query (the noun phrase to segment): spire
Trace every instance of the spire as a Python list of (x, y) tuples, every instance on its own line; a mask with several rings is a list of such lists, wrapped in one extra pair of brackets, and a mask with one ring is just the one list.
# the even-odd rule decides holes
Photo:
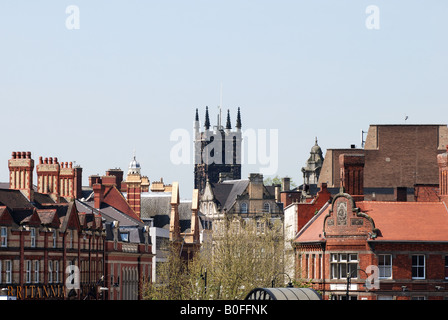
[(242, 126), (241, 121), (240, 109), (238, 106), (237, 119), (236, 124), (236, 128), (241, 129)]
[(199, 132), (199, 126), (200, 128), (199, 121), (199, 117), (198, 110), (196, 107), (196, 111), (194, 125), (194, 129), (196, 133), (196, 136)]
[(205, 122), (204, 126), (206, 130), (207, 128), (207, 131), (210, 127), (210, 122), (208, 110), (208, 106), (206, 106)]
[(230, 114), (229, 108), (227, 114), (226, 129), (231, 129)]

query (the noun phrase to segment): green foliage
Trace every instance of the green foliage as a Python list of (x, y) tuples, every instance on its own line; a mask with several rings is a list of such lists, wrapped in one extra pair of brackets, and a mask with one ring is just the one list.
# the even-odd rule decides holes
[(201, 251), (196, 254), (192, 260), (188, 261), (180, 259), (178, 249), (173, 245), (167, 260), (158, 271), (158, 283), (145, 283), (144, 288), (144, 299), (172, 299), (179, 300), (216, 299), (235, 300), (244, 299), (251, 290), (257, 287), (270, 287), (275, 276), (284, 271), (283, 258), (283, 239), (281, 222), (267, 219), (255, 221), (245, 221), (237, 219), (232, 221), (224, 221), (225, 226), (220, 234), (215, 234), (212, 241), (203, 244)]

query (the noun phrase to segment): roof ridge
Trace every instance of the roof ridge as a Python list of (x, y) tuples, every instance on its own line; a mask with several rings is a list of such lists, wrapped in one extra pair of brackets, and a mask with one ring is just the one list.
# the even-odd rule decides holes
[(419, 204), (419, 205), (428, 204), (439, 204), (439, 205), (443, 202), (441, 201), (415, 201), (411, 202), (403, 201), (378, 201), (368, 200), (364, 200), (362, 201), (358, 201), (357, 200), (356, 205), (364, 203), (371, 203), (390, 204), (394, 204), (398, 205), (403, 204), (410, 204), (414, 205)]

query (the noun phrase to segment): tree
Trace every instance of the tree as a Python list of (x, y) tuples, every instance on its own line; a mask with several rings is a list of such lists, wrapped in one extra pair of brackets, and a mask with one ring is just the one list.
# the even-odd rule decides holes
[(214, 231), (213, 240), (203, 244), (201, 250), (189, 261), (182, 260), (179, 256), (179, 251), (171, 250), (168, 260), (163, 264), (157, 277), (162, 281), (158, 284), (147, 284), (144, 290), (144, 299), (223, 299), (230, 300), (237, 299), (244, 299), (251, 290), (257, 287), (270, 287), (273, 279), (276, 278), (276, 284), (281, 286), (282, 277), (275, 277), (284, 272), (283, 241), (283, 233), (282, 222), (278, 219), (272, 219), (268, 217), (262, 217), (258, 219), (242, 219), (238, 217), (224, 220), (222, 229)]
[[(269, 177), (264, 179), (263, 182), (265, 186), (276, 185), (281, 185), (282, 183), (282, 179), (277, 175), (274, 177)], [(290, 187), (292, 188), (296, 188), (297, 186), (297, 185), (291, 178), (290, 183)]]

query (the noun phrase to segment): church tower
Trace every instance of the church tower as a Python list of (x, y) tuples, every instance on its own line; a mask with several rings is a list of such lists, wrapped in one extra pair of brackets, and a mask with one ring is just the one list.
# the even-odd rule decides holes
[(216, 183), (223, 179), (230, 180), (241, 179), (241, 145), (242, 137), (241, 126), (242, 128), (241, 119), (240, 108), (238, 108), (235, 130), (232, 130), (230, 116), (230, 110), (227, 110), (226, 126), (222, 125), (221, 116), (221, 108), (218, 106), (217, 124), (211, 129), (210, 119), (208, 107), (206, 107), (205, 114), (204, 131), (200, 131), (198, 108), (196, 111), (194, 127), (195, 135), (195, 147), (194, 184), (194, 188), (199, 190), (202, 193), (205, 188), (207, 180), (212, 183)]

